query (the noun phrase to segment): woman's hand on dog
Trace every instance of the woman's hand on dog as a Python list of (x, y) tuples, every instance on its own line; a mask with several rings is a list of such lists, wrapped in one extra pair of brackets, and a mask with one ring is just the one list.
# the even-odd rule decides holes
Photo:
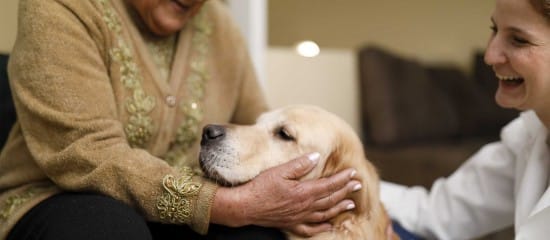
[(299, 179), (311, 171), (318, 162), (319, 154), (314, 153), (301, 157), (279, 166), (267, 170), (246, 184), (232, 188), (220, 187), (216, 193), (212, 209), (211, 222), (235, 227), (253, 224), (268, 227), (274, 227), (284, 229), (298, 235), (308, 237), (324, 231), (329, 231), (332, 227), (327, 221), (340, 213), (354, 208), (355, 204), (350, 200), (345, 198), (347, 194), (361, 188), (361, 184), (357, 181), (352, 179), (355, 173), (353, 169), (344, 170), (330, 177), (313, 180), (299, 181)]

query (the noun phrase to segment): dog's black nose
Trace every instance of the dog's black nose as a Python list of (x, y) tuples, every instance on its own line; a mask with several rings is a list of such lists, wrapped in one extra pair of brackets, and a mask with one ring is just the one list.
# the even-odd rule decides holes
[(201, 145), (204, 145), (210, 142), (217, 141), (224, 139), (225, 135), (226, 135), (224, 127), (219, 125), (208, 125), (203, 128), (202, 138), (201, 141)]

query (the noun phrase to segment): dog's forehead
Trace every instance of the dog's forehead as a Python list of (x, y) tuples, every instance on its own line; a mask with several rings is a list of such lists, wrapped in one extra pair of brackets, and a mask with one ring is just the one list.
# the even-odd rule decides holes
[(310, 123), (323, 119), (318, 116), (323, 113), (320, 109), (312, 107), (306, 106), (291, 106), (289, 107), (281, 108), (270, 111), (263, 114), (258, 118), (257, 123), (264, 125), (270, 125), (287, 123)]

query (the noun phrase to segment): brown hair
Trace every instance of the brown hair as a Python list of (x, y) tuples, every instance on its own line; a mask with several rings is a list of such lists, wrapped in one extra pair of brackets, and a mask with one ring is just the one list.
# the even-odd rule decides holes
[(550, 21), (550, 0), (529, 0), (530, 3), (535, 9), (537, 11)]

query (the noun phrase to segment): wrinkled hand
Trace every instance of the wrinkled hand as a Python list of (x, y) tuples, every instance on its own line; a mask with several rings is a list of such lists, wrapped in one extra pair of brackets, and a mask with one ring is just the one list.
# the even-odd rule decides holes
[(300, 182), (298, 180), (314, 168), (318, 159), (318, 154), (311, 154), (291, 161), (287, 163), (267, 170), (248, 183), (232, 189), (223, 188), (219, 189), (216, 198), (219, 194), (228, 196), (232, 195), (237, 205), (227, 205), (225, 211), (235, 211), (232, 219), (241, 219), (239, 225), (246, 225), (250, 224), (285, 229), (301, 236), (311, 236), (331, 229), (331, 225), (326, 221), (339, 213), (356, 207), (351, 200), (344, 199), (347, 194), (361, 187), (360, 183), (352, 178), (355, 172), (353, 169), (344, 170), (330, 177)]

